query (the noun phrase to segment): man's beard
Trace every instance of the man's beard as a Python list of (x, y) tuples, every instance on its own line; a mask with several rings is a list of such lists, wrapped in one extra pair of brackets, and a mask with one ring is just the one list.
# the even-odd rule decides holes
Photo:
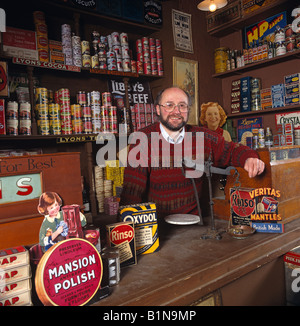
[[(178, 131), (182, 129), (187, 123), (188, 122), (183, 119), (182, 121), (179, 125), (175, 126), (174, 126), (169, 123), (169, 119), (171, 117), (169, 116), (164, 120), (162, 117), (162, 115), (159, 115), (159, 120), (162, 124), (163, 125), (168, 129), (172, 131)], [(187, 119), (188, 121), (188, 116)]]

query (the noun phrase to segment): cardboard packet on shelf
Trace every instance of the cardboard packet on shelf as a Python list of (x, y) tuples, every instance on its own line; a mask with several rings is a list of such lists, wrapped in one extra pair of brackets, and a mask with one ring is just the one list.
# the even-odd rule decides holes
[(28, 291), (30, 291), (32, 287), (31, 279), (29, 278), (18, 282), (14, 282), (7, 284), (1, 284), (0, 282), (0, 300), (2, 300), (18, 294), (21, 293)]
[(25, 291), (25, 292), (17, 294), (14, 295), (4, 299), (0, 299), (0, 307), (3, 306), (25, 306), (32, 305), (31, 296), (31, 291)]
[(133, 222), (119, 222), (107, 225), (106, 226), (107, 243), (109, 247), (118, 247), (120, 254), (120, 268), (130, 265), (135, 265), (137, 262), (136, 254), (135, 235), (134, 226)]
[(7, 248), (9, 249), (0, 250), (0, 268), (3, 269), (8, 269), (19, 266), (27, 264), (29, 264), (29, 253), (27, 249), (23, 246), (16, 246), (18, 247)]

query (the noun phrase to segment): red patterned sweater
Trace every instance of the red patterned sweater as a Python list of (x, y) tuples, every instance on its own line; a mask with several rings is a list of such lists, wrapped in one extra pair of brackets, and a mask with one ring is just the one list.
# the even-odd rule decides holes
[[(168, 143), (161, 135), (159, 145), (159, 167), (153, 167), (153, 165), (158, 165), (154, 161), (153, 149), (151, 150), (151, 133), (160, 133), (159, 123), (156, 123), (140, 130), (148, 137), (148, 146), (131, 145), (129, 151), (127, 168), (125, 168), (123, 189), (120, 204), (125, 205), (150, 201), (156, 203), (159, 218), (169, 214), (181, 213), (182, 214), (197, 214), (197, 206), (192, 183), (190, 178), (186, 178), (182, 171), (181, 167), (174, 167), (174, 160), (178, 151), (173, 146), (180, 146), (183, 152), (182, 157), (184, 157), (184, 150), (186, 145), (191, 145), (195, 159), (196, 147), (196, 139), (190, 144), (184, 144), (187, 139), (186, 135), (181, 144), (174, 145)], [(204, 155), (206, 160), (210, 156), (214, 166), (223, 167), (232, 166), (243, 167), (247, 158), (252, 157), (258, 158), (257, 153), (249, 148), (232, 142), (226, 142), (222, 136), (206, 128), (188, 125), (185, 126), (185, 133), (192, 133), (194, 137), (197, 132), (204, 132)], [(140, 152), (140, 155), (149, 160), (141, 165), (146, 166), (130, 167), (130, 161), (131, 151), (135, 146), (139, 146), (135, 153)], [(201, 197), (203, 175), (202, 177), (194, 179), (198, 190), (199, 197)], [(162, 167), (162, 156), (170, 160), (170, 166)], [(162, 149), (166, 145), (170, 149), (170, 153)], [(137, 158), (141, 158), (138, 154)]]

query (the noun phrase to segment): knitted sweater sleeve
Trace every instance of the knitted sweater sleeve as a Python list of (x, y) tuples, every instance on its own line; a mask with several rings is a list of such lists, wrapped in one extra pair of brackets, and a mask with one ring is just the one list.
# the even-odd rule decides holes
[(236, 143), (232, 142), (228, 142), (222, 137), (218, 135), (214, 134), (213, 136), (209, 135), (205, 137), (205, 143), (206, 141), (205, 147), (211, 149), (211, 152), (207, 154), (211, 154), (213, 162), (214, 162), (213, 166), (223, 167), (232, 166), (239, 167), (243, 168), (245, 163), (248, 158), (259, 158), (257, 152), (253, 150), (246, 146)]

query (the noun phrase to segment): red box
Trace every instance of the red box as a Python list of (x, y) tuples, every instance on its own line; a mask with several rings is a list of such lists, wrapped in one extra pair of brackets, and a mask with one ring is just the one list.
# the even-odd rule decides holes
[(6, 133), (5, 116), (5, 101), (4, 99), (0, 99), (0, 134), (5, 135)]
[(26, 30), (9, 27), (6, 27), (6, 32), (2, 33), (3, 49), (3, 53), (8, 56), (14, 57), (18, 57), (28, 59), (38, 60), (38, 56), (36, 40), (36, 33), (33, 31)]

